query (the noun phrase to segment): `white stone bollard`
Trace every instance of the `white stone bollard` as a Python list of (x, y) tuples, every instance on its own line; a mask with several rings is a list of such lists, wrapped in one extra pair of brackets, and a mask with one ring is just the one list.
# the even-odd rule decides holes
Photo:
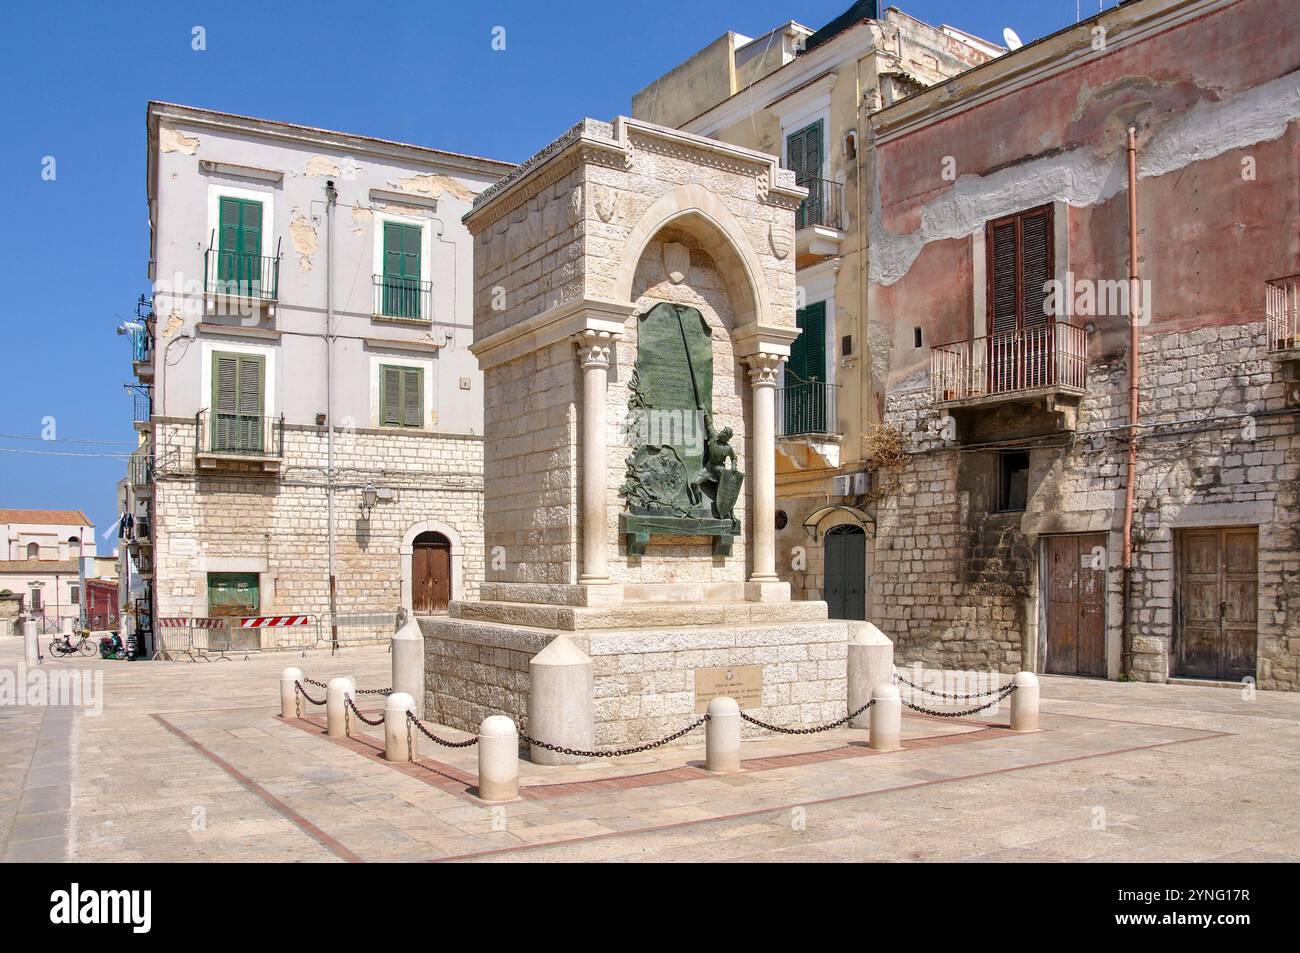
[(869, 737), (868, 744), (871, 749), (882, 751), (893, 751), (901, 749), (901, 719), (902, 707), (901, 698), (898, 688), (891, 684), (881, 683), (873, 689), (872, 696), (874, 703), (869, 710)]
[(409, 722), (408, 715), (416, 712), (416, 700), (407, 692), (394, 692), (388, 696), (385, 707), (384, 720), (385, 759), (391, 762), (405, 762), (410, 761), (415, 750), (417, 739)]
[(1012, 682), (1016, 687), (1010, 696), (1010, 729), (1014, 731), (1039, 731), (1039, 711), (1040, 691), (1039, 682), (1035, 674), (1025, 671), (1016, 673)]
[(391, 646), (392, 688), (395, 693), (405, 693), (414, 699), (416, 717), (424, 718), (424, 702), (426, 690), (424, 673), (425, 663), (425, 648), (423, 634), (415, 617), (411, 617), (393, 636)]
[(280, 695), (281, 717), (287, 719), (297, 717), (298, 710), (297, 705), (297, 685), (303, 677), (302, 671), (295, 667), (288, 667), (283, 670), (280, 680)]
[(723, 696), (712, 699), (708, 704), (707, 713), (705, 747), (705, 770), (717, 773), (735, 773), (741, 769), (741, 734), (742, 722), (738, 703), (730, 697)]
[(518, 797), (519, 763), (518, 734), (514, 721), (506, 715), (495, 715), (485, 718), (481, 723), (478, 736), (478, 797), (485, 801), (507, 801)]
[(346, 708), (346, 698), (355, 698), (355, 682), (349, 677), (342, 676), (331, 679), (328, 683), (326, 707), (327, 721), (327, 736), (332, 737), (346, 737), (347, 731), (346, 719), (349, 714)]
[[(847, 712), (854, 712), (870, 700), (875, 686), (892, 683), (894, 675), (894, 644), (877, 627), (868, 622), (850, 621), (847, 651)], [(853, 728), (864, 729), (869, 728), (870, 716), (869, 710), (851, 720), (848, 725)]]
[[(574, 644), (570, 637), (560, 634), (529, 662), (530, 675), (528, 705), (528, 722), (531, 736), (554, 745), (579, 750), (594, 750), (594, 697), (592, 660)], [(567, 755), (530, 745), (530, 759), (533, 763), (550, 765), (582, 762), (590, 759), (574, 755)]]
[(32, 620), (23, 624), (24, 638), (24, 654), (25, 662), (28, 667), (34, 667), (40, 663), (38, 624)]

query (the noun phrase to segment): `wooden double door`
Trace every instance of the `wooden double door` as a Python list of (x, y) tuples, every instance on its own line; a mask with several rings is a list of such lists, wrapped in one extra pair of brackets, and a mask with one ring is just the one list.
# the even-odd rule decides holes
[(1047, 630), (1044, 672), (1048, 674), (1106, 677), (1105, 585), (1106, 581), (1106, 534), (1086, 534), (1044, 537), (1046, 568), (1046, 620)]
[(438, 533), (423, 533), (414, 540), (412, 552), (412, 609), (417, 616), (445, 611), (451, 598), (451, 546), (446, 537)]
[(1256, 676), (1258, 581), (1257, 574), (1258, 540), (1256, 527), (1185, 529), (1178, 536), (1178, 628), (1173, 669), (1175, 676), (1234, 681)]

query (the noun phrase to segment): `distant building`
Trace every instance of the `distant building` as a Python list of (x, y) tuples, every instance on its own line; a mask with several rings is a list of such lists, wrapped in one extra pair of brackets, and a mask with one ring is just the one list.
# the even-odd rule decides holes
[(96, 552), (94, 525), (82, 511), (73, 510), (0, 509), (0, 577), (0, 589), (23, 597), (23, 617), (41, 622), (44, 628), (67, 628), (81, 619), (84, 594), (83, 559), (93, 562)]

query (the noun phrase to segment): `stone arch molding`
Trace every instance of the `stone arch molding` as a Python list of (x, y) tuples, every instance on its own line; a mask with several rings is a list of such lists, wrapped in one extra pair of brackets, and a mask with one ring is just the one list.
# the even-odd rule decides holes
[(678, 185), (662, 196), (644, 211), (626, 238), (615, 286), (616, 300), (632, 301), (636, 269), (648, 245), (662, 229), (682, 219), (696, 218), (707, 223), (735, 255), (746, 280), (751, 301), (733, 304), (752, 304), (755, 312), (747, 316), (750, 323), (765, 325), (771, 323), (772, 314), (763, 265), (748, 239), (741, 223), (715, 193), (697, 184)]
[(436, 520), (427, 520), (411, 525), (404, 534), (399, 551), (401, 564), (401, 605), (408, 615), (413, 613), (412, 577), (413, 571), (412, 561), (414, 541), (423, 533), (433, 532), (442, 534), (450, 542), (451, 582), (451, 601), (463, 600), (463, 581), (462, 577), (463, 547), (459, 532), (447, 524)]

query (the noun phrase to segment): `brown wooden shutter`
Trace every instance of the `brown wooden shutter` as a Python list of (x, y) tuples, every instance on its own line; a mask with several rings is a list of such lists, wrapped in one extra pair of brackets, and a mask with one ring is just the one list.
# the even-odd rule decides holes
[(989, 334), (999, 334), (1041, 326), (1048, 320), (1044, 307), (1048, 294), (1047, 285), (1054, 275), (1054, 242), (1052, 210), (1049, 204), (989, 222), (986, 227), (988, 316)]
[(1021, 302), (1021, 327), (1039, 327), (1046, 323), (1047, 317), (1044, 307), (1047, 296), (1047, 283), (1053, 278), (1052, 227), (1050, 207), (1021, 214)]
[(987, 240), (990, 249), (989, 290), (989, 332), (995, 334), (1015, 331), (1017, 326), (1017, 221), (1013, 218), (992, 223), (989, 227)]

